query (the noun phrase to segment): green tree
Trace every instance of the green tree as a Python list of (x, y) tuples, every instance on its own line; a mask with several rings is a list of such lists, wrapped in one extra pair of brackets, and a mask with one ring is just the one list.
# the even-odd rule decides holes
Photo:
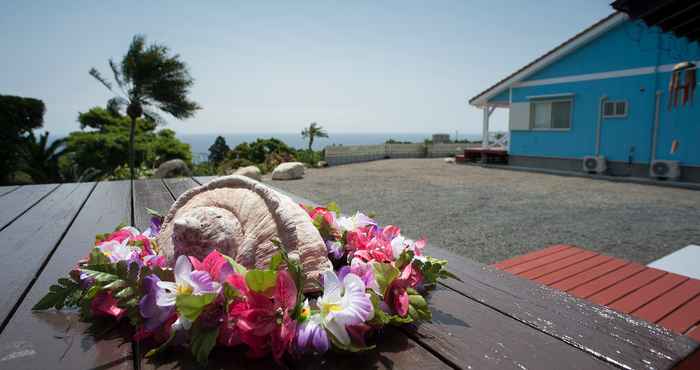
[(14, 174), (20, 167), (20, 156), (28, 136), (34, 129), (41, 128), (43, 124), (43, 117), (46, 110), (44, 103), (41, 100), (16, 96), (0, 95), (0, 183), (7, 183), (12, 181)]
[(29, 175), (30, 175), (34, 183), (40, 183), (61, 182), (62, 179), (59, 167), (59, 159), (64, 154), (66, 139), (63, 138), (55, 140), (49, 144), (49, 132), (46, 132), (37, 139), (33, 131), (27, 138), (22, 153), (22, 170)]
[[(96, 107), (84, 113), (80, 113), (78, 117), (81, 127), (89, 127), (95, 130), (71, 132), (67, 139), (67, 149), (69, 161), (62, 161), (62, 171), (65, 177), (69, 178), (77, 176), (83, 177), (84, 172), (93, 172), (102, 177), (110, 175), (125, 164), (123, 154), (128, 150), (130, 136), (131, 118), (110, 112), (106, 108)], [(136, 137), (134, 148), (135, 168), (148, 167), (153, 167), (167, 160), (179, 158), (190, 164), (192, 157), (190, 147), (176, 138), (173, 130), (165, 129), (156, 132), (154, 123), (146, 118), (137, 119), (135, 127)]]
[(213, 145), (209, 147), (209, 154), (208, 159), (211, 164), (217, 165), (221, 162), (226, 159), (226, 155), (230, 150), (229, 146), (226, 143), (225, 138), (221, 136), (217, 136)]
[(110, 58), (109, 63), (114, 79), (119, 90), (114, 89), (112, 83), (105, 78), (94, 68), (90, 69), (90, 74), (108, 89), (117, 95), (108, 102), (109, 111), (120, 112), (122, 108), (126, 108), (127, 115), (131, 120), (129, 135), (129, 164), (132, 180), (135, 174), (135, 148), (136, 120), (143, 116), (154, 122), (159, 123), (164, 121), (159, 114), (151, 108), (167, 113), (178, 119), (191, 118), (200, 107), (198, 104), (188, 98), (189, 90), (193, 82), (185, 63), (181, 61), (179, 55), (170, 56), (168, 48), (164, 45), (154, 44), (147, 46), (145, 36), (135, 35), (119, 66)]
[(312, 122), (309, 127), (303, 129), (301, 133), (301, 137), (308, 139), (308, 150), (311, 151), (314, 140), (316, 137), (323, 138), (327, 138), (328, 134), (324, 131), (322, 126), (319, 126), (316, 122)]

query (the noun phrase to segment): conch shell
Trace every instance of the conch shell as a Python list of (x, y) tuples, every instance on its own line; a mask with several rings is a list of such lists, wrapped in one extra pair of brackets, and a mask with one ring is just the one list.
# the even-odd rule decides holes
[(304, 292), (319, 291), (319, 276), (323, 271), (332, 270), (332, 265), (327, 256), (327, 249), (321, 236), (304, 210), (290, 198), (252, 179), (237, 175), (218, 178), (206, 184), (187, 191), (178, 198), (167, 214), (157, 239), (161, 254), (166, 257), (169, 265), (173, 265), (179, 255), (189, 255), (202, 259), (215, 249), (248, 268), (267, 268), (271, 257), (279, 248), (271, 240), (278, 239), (289, 252), (296, 252), (299, 256), (307, 281)]

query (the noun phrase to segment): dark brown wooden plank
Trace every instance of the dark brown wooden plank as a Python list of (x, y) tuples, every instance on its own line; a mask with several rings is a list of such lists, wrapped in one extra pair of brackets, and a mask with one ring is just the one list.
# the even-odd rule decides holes
[(176, 199), (185, 192), (190, 189), (199, 185), (199, 184), (195, 182), (192, 178), (170, 178), (168, 179), (164, 179), (164, 183), (172, 195)]
[(0, 251), (0, 314), (4, 325), (7, 321), (15, 305), (19, 302), (20, 298), (61, 239), (95, 185), (94, 183), (85, 183), (81, 184), (63, 184), (0, 233), (2, 244)]
[(49, 287), (60, 277), (64, 277), (79, 259), (85, 256), (93, 243), (96, 234), (112, 230), (121, 222), (129, 223), (131, 208), (129, 181), (99, 183), (93, 192), (17, 311), (0, 336), (0, 368), (15, 369), (133, 369), (130, 343), (126, 343), (120, 338), (109, 335), (94, 337), (86, 333), (90, 325), (79, 321), (77, 313), (66, 310), (58, 312), (53, 310), (32, 313), (31, 308), (47, 292)]
[(465, 297), (450, 289), (441, 286), (429, 294), (429, 302), (433, 315), (432, 322), (419, 324), (413, 337), (450, 361), (461, 369), (614, 369), (613, 365), (584, 352), (564, 342), (513, 319), (489, 307)]
[(46, 184), (42, 185), (29, 185), (21, 187), (0, 198), (0, 231), (33, 206), (53, 190), (60, 186), (57, 184)]
[(19, 186), (0, 186), (0, 197), (1, 197), (19, 188)]
[(478, 263), (439, 248), (429, 246), (426, 251), (428, 255), (449, 260), (448, 268), (464, 281), (446, 280), (445, 285), (465, 296), (470, 298), (583, 351), (618, 366), (636, 369), (668, 369), (696, 349), (698, 344), (682, 336), (676, 335), (656, 325), (574, 297), (562, 292)]
[(302, 370), (323, 370), (330, 369), (347, 370), (370, 369), (384, 369), (388, 370), (395, 369), (447, 370), (452, 368), (398, 330), (392, 327), (386, 327), (377, 337), (377, 346), (374, 350), (358, 354), (343, 354), (330, 352), (322, 356), (311, 357), (307, 356), (293, 362), (292, 368)]
[(150, 224), (151, 215), (147, 212), (146, 208), (152, 209), (163, 215), (166, 214), (173, 202), (173, 198), (165, 186), (161, 179), (152, 179), (150, 180), (136, 180), (132, 182), (133, 190), (134, 214), (134, 226), (141, 230), (148, 228)]
[(218, 177), (220, 176), (197, 176), (192, 178), (198, 183), (201, 184), (205, 184)]

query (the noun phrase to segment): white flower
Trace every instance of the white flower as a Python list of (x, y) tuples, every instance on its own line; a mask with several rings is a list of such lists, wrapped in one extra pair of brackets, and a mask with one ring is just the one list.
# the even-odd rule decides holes
[(218, 293), (220, 289), (220, 284), (212, 280), (210, 275), (205, 271), (192, 271), (192, 267), (187, 257), (182, 255), (177, 258), (174, 273), (176, 282), (160, 281), (156, 284), (163, 289), (158, 292), (156, 304), (159, 306), (166, 307), (175, 305), (176, 299), (178, 295), (198, 295), (210, 293)]
[(338, 224), (343, 231), (351, 231), (363, 226), (372, 225), (377, 225), (376, 221), (373, 220), (361, 212), (357, 212), (354, 216), (350, 217), (340, 217), (337, 221)]
[(324, 291), (323, 296), (318, 299), (317, 303), (321, 311), (321, 323), (342, 345), (350, 345), (350, 338), (345, 326), (349, 325), (354, 325), (362, 323), (371, 318), (374, 312), (372, 304), (368, 296), (365, 291), (366, 287), (362, 280), (356, 274), (348, 273), (341, 282), (334, 271), (326, 271), (323, 273)]

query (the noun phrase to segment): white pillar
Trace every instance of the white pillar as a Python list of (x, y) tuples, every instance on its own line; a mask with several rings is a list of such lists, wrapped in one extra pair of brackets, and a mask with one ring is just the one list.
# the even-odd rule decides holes
[(492, 111), (491, 110), (490, 111), (488, 106), (484, 106), (483, 109), (483, 115), (482, 138), (482, 148), (488, 148), (489, 144), (489, 138), (488, 134), (489, 130), (489, 121), (490, 115)]

